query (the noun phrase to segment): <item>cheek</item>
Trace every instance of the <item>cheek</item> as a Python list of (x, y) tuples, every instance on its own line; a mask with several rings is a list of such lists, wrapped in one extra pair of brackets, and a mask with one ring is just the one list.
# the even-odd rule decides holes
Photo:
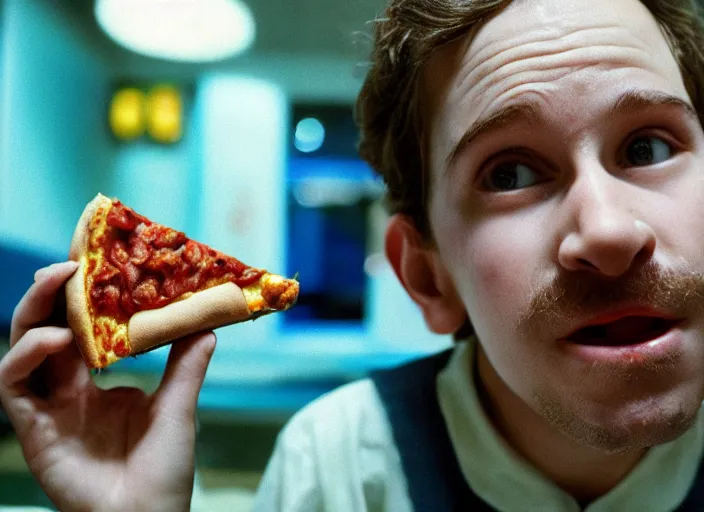
[(531, 300), (535, 285), (550, 272), (552, 259), (550, 253), (552, 244), (549, 238), (551, 217), (545, 208), (529, 208), (483, 216), (479, 208), (467, 208), (457, 201), (451, 187), (442, 182), (435, 190), (435, 195), (430, 205), (430, 219), (443, 261), (468, 312), (477, 333), (487, 340), (506, 338)]
[(516, 229), (516, 222), (502, 222), (499, 218), (476, 225), (466, 237), (465, 248), (453, 263), (452, 267), (465, 275), (456, 276), (460, 293), (476, 328), (478, 333), (482, 333), (487, 337), (504, 336), (503, 330), (514, 325), (520, 313), (527, 305), (531, 296), (530, 291), (541, 266), (543, 250), (537, 245), (537, 235), (525, 229)]
[(681, 180), (674, 189), (667, 191), (668, 201), (660, 200), (655, 208), (650, 212), (644, 212), (642, 216), (647, 217), (656, 233), (662, 250), (677, 258), (681, 258), (682, 262), (696, 271), (704, 271), (704, 199), (704, 161), (698, 169), (696, 179)]
[(530, 302), (536, 277), (545, 266), (543, 252), (537, 243), (535, 233), (531, 235), (524, 230), (510, 230), (508, 226), (488, 225), (476, 229), (467, 244), (466, 278), (462, 282), (460, 292), (476, 333), (494, 369), (513, 391), (523, 390), (524, 399), (529, 399), (529, 390), (534, 389), (534, 378), (542, 372), (536, 371), (538, 359), (534, 357), (536, 346), (532, 341), (517, 337), (515, 328), (523, 312)]
[(700, 257), (704, 251), (704, 161), (699, 169), (702, 176), (696, 181), (694, 186), (689, 188), (687, 192), (688, 197), (688, 201), (687, 205), (682, 207), (681, 218), (685, 220), (685, 227), (696, 247), (696, 252)]

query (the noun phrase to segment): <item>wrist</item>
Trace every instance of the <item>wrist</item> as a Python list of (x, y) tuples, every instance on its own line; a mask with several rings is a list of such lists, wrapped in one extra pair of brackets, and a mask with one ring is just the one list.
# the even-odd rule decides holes
[(110, 503), (105, 502), (103, 506), (90, 509), (91, 511), (104, 512), (124, 512), (128, 510), (131, 512), (190, 512), (191, 508), (191, 494), (175, 496), (170, 496), (162, 494), (155, 496), (146, 496), (135, 489), (135, 495), (131, 496), (127, 499), (123, 496), (122, 499), (116, 499)]

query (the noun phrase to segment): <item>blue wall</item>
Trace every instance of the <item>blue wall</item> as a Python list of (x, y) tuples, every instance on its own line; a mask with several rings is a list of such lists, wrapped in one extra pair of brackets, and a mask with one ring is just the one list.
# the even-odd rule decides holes
[(5, 0), (3, 16), (2, 67), (0, 75), (2, 146), (0, 150), (0, 241), (38, 250), (58, 258), (65, 257), (76, 220), (85, 204), (106, 180), (115, 149), (105, 123), (105, 107), (109, 92), (110, 73), (106, 64), (82, 39), (82, 35), (53, 4), (44, 0)]
[(199, 135), (190, 122), (183, 140), (174, 145), (164, 146), (146, 141), (140, 141), (123, 145), (118, 150), (113, 163), (111, 174), (101, 188), (101, 192), (111, 197), (116, 197), (140, 213), (156, 221), (195, 236), (198, 225), (195, 216), (199, 199), (198, 173)]

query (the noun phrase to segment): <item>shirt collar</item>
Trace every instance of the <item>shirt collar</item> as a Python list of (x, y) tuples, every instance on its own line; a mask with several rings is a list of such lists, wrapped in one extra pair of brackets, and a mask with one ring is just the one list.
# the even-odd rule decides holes
[[(481, 406), (474, 382), (476, 339), (471, 339), (457, 345), (447, 367), (438, 375), (437, 390), (439, 403), (463, 475), (477, 495), (497, 510), (532, 510), (568, 512), (582, 511), (577, 501), (516, 454), (496, 431)], [(601, 512), (617, 510), (661, 511), (675, 509), (687, 494), (699, 467), (704, 445), (704, 412), (701, 408), (695, 425), (674, 441), (652, 448), (629, 475), (611, 491), (589, 505), (584, 512)]]

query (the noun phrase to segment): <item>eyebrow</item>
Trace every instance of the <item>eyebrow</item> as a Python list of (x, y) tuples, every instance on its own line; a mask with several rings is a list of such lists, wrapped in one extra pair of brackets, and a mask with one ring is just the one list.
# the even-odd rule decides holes
[(538, 113), (536, 106), (531, 103), (520, 103), (504, 107), (489, 116), (485, 119), (477, 121), (465, 132), (447, 158), (445, 168), (449, 169), (464, 150), (471, 145), (473, 141), (481, 136), (485, 136), (492, 132), (498, 131), (510, 125), (520, 121), (531, 123), (537, 119)]
[[(520, 103), (507, 106), (490, 115), (485, 119), (477, 121), (465, 132), (447, 158), (445, 164), (445, 169), (449, 170), (459, 156), (478, 138), (500, 130), (516, 122), (535, 123), (539, 116), (538, 107), (532, 103)], [(686, 101), (676, 96), (654, 90), (629, 90), (619, 97), (609, 109), (607, 113), (608, 117), (646, 110), (667, 107), (674, 107), (683, 110), (685, 115), (694, 121), (699, 122), (698, 112)]]
[(679, 97), (656, 90), (631, 90), (624, 93), (614, 104), (609, 110), (608, 115), (612, 116), (621, 114), (665, 107), (674, 107), (683, 111), (685, 115), (693, 120), (698, 122), (699, 118), (697, 111), (686, 101)]

